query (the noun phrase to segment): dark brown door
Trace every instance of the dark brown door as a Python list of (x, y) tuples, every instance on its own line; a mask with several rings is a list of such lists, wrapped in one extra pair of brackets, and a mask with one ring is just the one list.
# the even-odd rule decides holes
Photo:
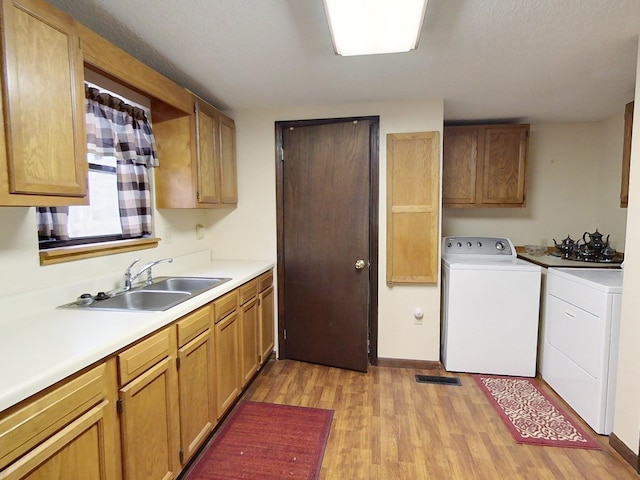
[(367, 372), (370, 294), (370, 216), (372, 121), (364, 119), (317, 124), (304, 124), (281, 128), (282, 156), (281, 231), (279, 273), (281, 277), (281, 340), (285, 358), (298, 360)]

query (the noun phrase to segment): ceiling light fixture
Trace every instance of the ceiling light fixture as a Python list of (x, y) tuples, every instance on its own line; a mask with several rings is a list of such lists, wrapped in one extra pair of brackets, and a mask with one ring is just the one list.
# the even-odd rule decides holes
[(337, 54), (345, 56), (407, 52), (417, 47), (421, 28), (428, 0), (323, 0), (335, 50)]

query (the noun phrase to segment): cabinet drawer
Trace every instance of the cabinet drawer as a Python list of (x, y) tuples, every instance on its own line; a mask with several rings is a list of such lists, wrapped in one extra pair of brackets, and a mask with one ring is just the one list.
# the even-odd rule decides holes
[(118, 355), (120, 386), (124, 385), (139, 375), (164, 358), (170, 355), (173, 343), (174, 327), (170, 327), (140, 342), (122, 353)]
[(0, 418), (0, 470), (4, 467), (73, 421), (105, 398), (108, 393), (109, 385), (107, 364), (104, 363), (32, 401), (27, 401), (25, 405)]
[(235, 290), (214, 301), (214, 319), (215, 323), (219, 322), (219, 321), (232, 312), (237, 308), (238, 304), (238, 290)]
[(177, 322), (178, 347), (181, 347), (205, 331), (210, 328), (213, 309), (213, 305), (209, 304), (187, 315)]
[(257, 279), (249, 282), (243, 285), (239, 289), (239, 302), (241, 306), (256, 296), (258, 292), (258, 283)]
[(271, 285), (272, 285), (273, 281), (273, 270), (270, 270), (270, 271), (263, 274), (258, 278), (258, 284), (259, 292), (263, 291)]

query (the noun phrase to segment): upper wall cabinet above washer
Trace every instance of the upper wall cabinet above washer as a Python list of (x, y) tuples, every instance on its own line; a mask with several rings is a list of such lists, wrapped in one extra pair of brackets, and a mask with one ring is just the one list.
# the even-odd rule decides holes
[(445, 127), (443, 133), (443, 206), (461, 208), (488, 207), (525, 207), (525, 173), (529, 124), (517, 124), (515, 125), (477, 125)]
[(2, 131), (0, 145), (0, 160), (0, 205), (51, 206), (87, 203), (86, 190), (86, 148), (84, 108), (83, 64), (79, 38), (73, 19), (39, 0), (2, 1), (2, 24), (3, 100)]

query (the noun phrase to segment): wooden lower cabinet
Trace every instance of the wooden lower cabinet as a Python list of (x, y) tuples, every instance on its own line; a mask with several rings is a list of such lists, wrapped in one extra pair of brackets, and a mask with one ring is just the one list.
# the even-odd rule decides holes
[(242, 384), (243, 387), (247, 385), (257, 371), (259, 366), (258, 335), (258, 320), (259, 316), (258, 305), (258, 300), (255, 296), (240, 307), (241, 352), (241, 362)]
[(217, 408), (217, 418), (220, 419), (233, 404), (237, 398), (241, 389), (241, 385), (239, 347), (239, 324), (237, 311), (234, 311), (215, 324), (215, 349)]
[(273, 275), (270, 271), (181, 318), (174, 323), (114, 355), (101, 364), (73, 376), (23, 402), (0, 413), (0, 480), (48, 480), (69, 478), (87, 480), (174, 480), (236, 401), (259, 367), (266, 362), (274, 346), (274, 304)]
[(259, 328), (259, 362), (260, 366), (264, 365), (268, 360), (274, 348), (275, 341), (274, 330), (274, 289), (271, 284), (258, 294), (259, 307), (259, 318), (258, 322)]
[(0, 478), (8, 480), (47, 480), (60, 477), (58, 472), (67, 471), (68, 466), (73, 466), (73, 474), (76, 478), (89, 479), (113, 479), (120, 478), (109, 464), (114, 462), (114, 451), (105, 449), (103, 440), (107, 430), (113, 430), (113, 426), (108, 427), (107, 410), (109, 406), (107, 402), (103, 402), (76, 420), (11, 466), (0, 474)]
[(121, 374), (126, 365), (134, 366), (147, 364), (165, 348), (162, 358), (120, 388), (121, 435), (122, 440), (123, 476), (124, 480), (168, 480), (176, 478), (180, 471), (179, 450), (179, 436), (177, 383), (175, 365), (175, 327), (170, 327), (137, 344), (119, 355)]
[(208, 305), (185, 317), (178, 322), (178, 376), (179, 392), (181, 460), (183, 467), (189, 461), (216, 425), (217, 416), (214, 379), (214, 340), (212, 326), (212, 305)]
[(92, 480), (116, 480), (121, 478), (119, 442), (115, 400), (116, 379), (115, 358), (71, 380), (64, 382), (55, 388), (0, 414), (0, 480), (44, 480), (66, 478), (73, 471), (73, 477)]

